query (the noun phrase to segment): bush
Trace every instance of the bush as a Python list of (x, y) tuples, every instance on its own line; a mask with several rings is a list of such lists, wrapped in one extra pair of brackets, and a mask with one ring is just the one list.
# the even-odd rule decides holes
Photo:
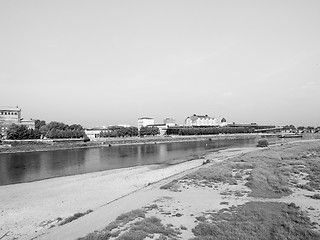
[(257, 147), (268, 147), (269, 144), (267, 140), (265, 139), (261, 139), (263, 140), (259, 140), (257, 144)]

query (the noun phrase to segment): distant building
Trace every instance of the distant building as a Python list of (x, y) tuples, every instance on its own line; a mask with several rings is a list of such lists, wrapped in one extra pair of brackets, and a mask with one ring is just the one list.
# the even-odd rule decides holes
[(143, 118), (138, 118), (138, 129), (142, 128), (140, 127), (145, 127), (149, 125), (153, 125), (154, 123), (154, 118), (146, 117), (141, 117)]
[(21, 119), (19, 124), (17, 125), (23, 125), (30, 129), (35, 129), (35, 120), (31, 119)]
[(117, 124), (119, 125), (115, 125), (119, 127), (123, 127), (127, 128), (131, 127), (131, 125), (125, 124)]
[(216, 126), (220, 125), (218, 124), (216, 119), (207, 115), (199, 115), (193, 114), (195, 115), (190, 116), (185, 119), (185, 121), (184, 125), (187, 126)]
[(0, 108), (0, 123), (14, 124), (12, 123), (18, 124), (20, 122), (21, 118), (21, 109), (17, 108), (19, 107), (13, 108), (7, 108), (4, 107)]
[(168, 118), (170, 117), (164, 119), (164, 123), (167, 127), (170, 126), (175, 126), (176, 124), (176, 122), (174, 118)]
[(9, 127), (13, 124), (19, 125), (23, 125), (27, 127), (28, 128), (35, 129), (35, 120), (29, 119), (31, 120), (26, 120), (22, 118), (21, 113), (21, 109), (17, 107), (0, 107), (0, 133), (2, 136), (6, 136), (6, 133)]
[(85, 133), (90, 140), (93, 140), (97, 138), (100, 138), (100, 133), (103, 132), (108, 132), (109, 130), (105, 127), (94, 127), (96, 128), (85, 129)]

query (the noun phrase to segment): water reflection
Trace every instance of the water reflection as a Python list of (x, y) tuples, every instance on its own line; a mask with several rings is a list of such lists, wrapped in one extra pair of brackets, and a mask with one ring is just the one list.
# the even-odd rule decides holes
[(249, 139), (245, 140), (202, 141), (196, 142), (184, 142), (172, 143), (150, 144), (117, 146), (82, 149), (65, 150), (41, 152), (6, 154), (0, 154), (0, 185), (5, 185), (9, 184), (26, 182), (61, 176), (72, 175), (91, 172), (142, 165), (168, 163), (178, 160), (185, 160), (202, 155), (208, 151), (215, 151), (222, 148), (252, 146), (256, 144), (254, 139)]

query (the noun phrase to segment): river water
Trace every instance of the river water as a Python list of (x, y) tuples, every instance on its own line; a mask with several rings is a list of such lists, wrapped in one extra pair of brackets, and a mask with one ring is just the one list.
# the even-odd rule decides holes
[(208, 152), (217, 151), (221, 149), (237, 147), (252, 147), (256, 145), (256, 139), (245, 139), (241, 140), (231, 140), (199, 141), (187, 142), (167, 143), (118, 146), (62, 150), (39, 152), (0, 154), (0, 185), (4, 185), (29, 182), (50, 178), (94, 172), (135, 166), (155, 164), (171, 164), (196, 158), (201, 156)]

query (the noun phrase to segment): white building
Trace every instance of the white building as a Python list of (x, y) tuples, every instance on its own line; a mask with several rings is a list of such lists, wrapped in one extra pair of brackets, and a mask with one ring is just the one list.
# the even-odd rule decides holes
[(190, 116), (185, 119), (185, 126), (219, 126), (219, 124), (216, 119), (207, 115), (199, 115), (193, 114), (195, 115)]
[(176, 122), (174, 118), (170, 118), (168, 117), (164, 119), (164, 123), (167, 127), (176, 126)]
[(85, 129), (85, 133), (90, 140), (93, 140), (97, 138), (100, 138), (100, 134), (101, 132), (105, 132), (110, 131), (105, 127), (94, 127), (96, 128)]
[(143, 118), (138, 118), (138, 129), (142, 128), (140, 127), (145, 127), (149, 125), (154, 125), (154, 118), (146, 117), (141, 117)]

